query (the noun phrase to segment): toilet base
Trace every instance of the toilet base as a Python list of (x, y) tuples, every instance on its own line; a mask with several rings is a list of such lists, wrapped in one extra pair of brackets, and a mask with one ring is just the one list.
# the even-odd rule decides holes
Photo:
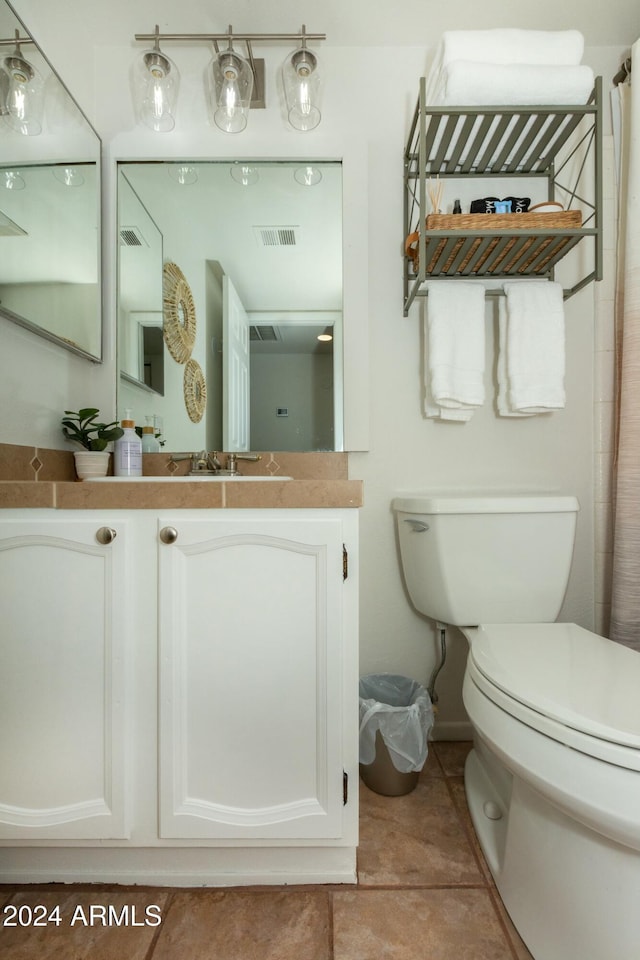
[[(637, 908), (640, 896), (640, 853), (601, 835), (576, 820), (550, 802), (519, 775), (511, 773), (481, 737), (477, 737), (465, 767), (465, 788), (474, 827), (503, 902), (517, 930), (536, 960), (637, 960), (640, 940), (640, 915)], [(556, 743), (556, 749), (567, 749)]]

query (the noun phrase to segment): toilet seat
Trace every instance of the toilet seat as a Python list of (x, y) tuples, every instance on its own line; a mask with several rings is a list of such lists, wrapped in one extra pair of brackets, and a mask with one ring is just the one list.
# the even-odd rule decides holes
[(640, 688), (640, 657), (636, 652), (591, 633), (575, 624), (544, 623), (540, 624), (489, 624), (463, 630), (470, 644), (467, 672), (474, 684), (495, 704), (517, 719), (543, 734), (586, 754), (624, 768), (640, 771), (640, 702), (637, 692)]

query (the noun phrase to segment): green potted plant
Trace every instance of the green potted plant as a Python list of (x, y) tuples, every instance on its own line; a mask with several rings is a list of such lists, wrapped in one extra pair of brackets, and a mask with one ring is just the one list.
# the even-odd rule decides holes
[(109, 452), (105, 450), (109, 442), (117, 440), (124, 432), (116, 420), (108, 424), (97, 422), (99, 412), (98, 408), (82, 408), (78, 412), (64, 411), (65, 415), (61, 421), (63, 433), (67, 439), (80, 445), (84, 449), (74, 453), (77, 474), (80, 480), (98, 476), (106, 476), (109, 464)]

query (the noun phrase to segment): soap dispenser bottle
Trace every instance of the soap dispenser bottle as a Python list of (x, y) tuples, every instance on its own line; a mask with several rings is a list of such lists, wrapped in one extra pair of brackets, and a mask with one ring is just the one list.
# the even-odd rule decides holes
[(155, 418), (152, 416), (145, 416), (146, 424), (142, 429), (142, 453), (156, 453), (160, 452), (160, 445), (155, 435), (155, 427), (154, 422)]
[(125, 410), (125, 417), (121, 422), (124, 433), (114, 444), (114, 475), (124, 477), (138, 477), (142, 475), (142, 442), (135, 430), (135, 423), (131, 416), (131, 410)]

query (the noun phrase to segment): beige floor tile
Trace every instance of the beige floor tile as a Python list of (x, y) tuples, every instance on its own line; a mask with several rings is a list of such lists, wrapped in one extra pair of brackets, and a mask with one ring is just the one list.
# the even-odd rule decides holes
[(512, 955), (487, 891), (478, 889), (440, 890), (362, 891), (350, 893), (339, 893), (334, 896), (334, 960), (446, 960), (512, 960)]
[(432, 745), (433, 749), (439, 760), (442, 766), (446, 776), (463, 776), (464, 772), (464, 766), (467, 756), (473, 745), (471, 741), (435, 741)]
[[(146, 960), (152, 943), (160, 928), (156, 921), (158, 917), (162, 918), (168, 894), (160, 890), (140, 892), (125, 891), (88, 891), (84, 887), (78, 890), (64, 888), (54, 891), (31, 890), (15, 894), (3, 908), (0, 930), (0, 960), (125, 960)], [(7, 926), (13, 918), (10, 906), (18, 907), (17, 926)], [(158, 910), (146, 911), (151, 905), (157, 905)], [(40, 906), (45, 907), (46, 913), (36, 908)], [(61, 923), (54, 923), (57, 915)], [(53, 918), (46, 923), (45, 917)]]
[(280, 887), (270, 891), (253, 891), (248, 888), (199, 892), (180, 892), (175, 894), (153, 955), (153, 960), (329, 960), (329, 900), (326, 891), (314, 889), (308, 890)]
[(358, 877), (361, 885), (471, 884), (481, 882), (482, 877), (472, 851), (471, 845), (449, 793), (445, 780), (435, 777), (425, 777), (420, 780), (415, 790), (402, 797), (386, 797), (373, 793), (361, 783), (360, 830), (360, 845), (358, 855)]

